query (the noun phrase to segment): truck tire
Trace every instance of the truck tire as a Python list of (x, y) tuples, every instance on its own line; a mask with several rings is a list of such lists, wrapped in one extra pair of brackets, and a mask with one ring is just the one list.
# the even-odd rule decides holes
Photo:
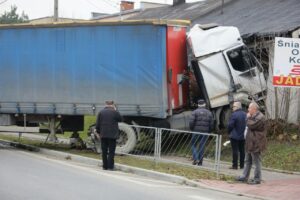
[(227, 128), (229, 120), (230, 120), (230, 117), (232, 113), (231, 109), (228, 107), (227, 109), (227, 107), (223, 109), (221, 115), (221, 127), (223, 128)]
[(127, 124), (122, 122), (120, 123), (119, 124), (120, 135), (118, 139), (117, 138), (117, 143), (116, 152), (119, 153), (129, 153), (133, 150), (136, 145), (137, 141), (135, 132), (133, 128)]

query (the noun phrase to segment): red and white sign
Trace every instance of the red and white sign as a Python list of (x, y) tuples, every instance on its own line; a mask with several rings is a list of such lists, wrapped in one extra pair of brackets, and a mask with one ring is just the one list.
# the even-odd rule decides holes
[(300, 39), (294, 38), (288, 38), (276, 37), (275, 40), (274, 64), (273, 79), (273, 85), (275, 86), (290, 87), (300, 87)]

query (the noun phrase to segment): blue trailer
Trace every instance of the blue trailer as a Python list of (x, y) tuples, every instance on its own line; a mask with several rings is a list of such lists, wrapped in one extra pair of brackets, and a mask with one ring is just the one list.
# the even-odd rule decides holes
[[(130, 121), (132, 117), (141, 117), (154, 119), (165, 119), (174, 109), (183, 107), (186, 102), (175, 100), (176, 105), (174, 105), (174, 97), (178, 92), (178, 86), (172, 86), (166, 73), (172, 71), (174, 76), (181, 73), (186, 67), (186, 58), (185, 27), (188, 22), (164, 21), (129, 21), (104, 23), (96, 22), (49, 24), (31, 25), (33, 24), (4, 25), (0, 26), (0, 125), (23, 124), (24, 118), (28, 125), (45, 121), (60, 121), (64, 131), (77, 131), (83, 129), (83, 115), (95, 115), (103, 108), (105, 100), (114, 100), (119, 110), (126, 120)], [(181, 47), (168, 52), (167, 47), (174, 47), (177, 43)], [(178, 54), (175, 59), (171, 59), (174, 53)], [(176, 59), (184, 60), (178, 63)], [(169, 62), (173, 66), (168, 66)]]
[(154, 26), (150, 24), (144, 25), (120, 25), (47, 27), (24, 27), (0, 28), (0, 56), (1, 60), (0, 91), (1, 113), (14, 113), (61, 115), (93, 115), (101, 109), (105, 100), (114, 99), (123, 115), (137, 115), (161, 118), (165, 118), (167, 107), (166, 74), (165, 68), (166, 64), (166, 32), (165, 26)]

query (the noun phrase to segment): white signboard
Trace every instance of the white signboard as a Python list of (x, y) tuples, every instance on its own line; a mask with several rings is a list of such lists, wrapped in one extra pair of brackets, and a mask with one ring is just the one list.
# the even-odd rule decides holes
[(288, 38), (276, 37), (275, 40), (274, 64), (273, 79), (273, 85), (275, 86), (292, 87), (300, 87), (300, 39), (294, 38)]

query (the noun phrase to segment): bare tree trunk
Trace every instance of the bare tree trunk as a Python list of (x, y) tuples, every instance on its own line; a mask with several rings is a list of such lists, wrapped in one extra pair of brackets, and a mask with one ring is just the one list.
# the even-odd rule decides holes
[(274, 97), (275, 103), (275, 121), (279, 120), (278, 119), (278, 105), (279, 107), (278, 102), (278, 88), (276, 87), (274, 87), (274, 91), (275, 99)]
[(289, 113), (290, 104), (291, 96), (291, 88), (286, 88), (286, 96), (285, 101), (286, 99), (285, 104), (285, 113), (284, 117), (285, 116), (284, 120), (287, 122), (288, 121)]

